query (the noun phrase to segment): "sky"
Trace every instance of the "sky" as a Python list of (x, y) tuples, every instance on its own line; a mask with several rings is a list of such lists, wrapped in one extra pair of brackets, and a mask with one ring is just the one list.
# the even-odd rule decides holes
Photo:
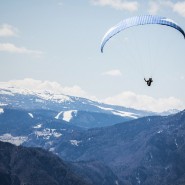
[[(103, 37), (107, 30), (121, 21), (126, 18), (139, 15), (148, 14), (164, 16), (175, 21), (185, 30), (185, 1), (163, 0), (98, 0), (35, 0), (30, 1), (16, 0), (5, 0), (0, 2), (0, 80), (1, 84), (9, 84), (18, 87), (39, 90), (51, 90), (55, 92), (88, 98), (106, 103), (113, 104), (145, 110), (156, 111), (164, 111), (170, 109), (185, 109), (185, 41), (183, 37), (179, 32), (172, 28), (156, 25), (138, 26), (121, 32), (111, 39), (106, 45), (102, 54), (100, 50), (100, 44)], [(144, 81), (144, 77), (147, 78), (152, 77), (154, 81), (151, 87), (148, 87)]]

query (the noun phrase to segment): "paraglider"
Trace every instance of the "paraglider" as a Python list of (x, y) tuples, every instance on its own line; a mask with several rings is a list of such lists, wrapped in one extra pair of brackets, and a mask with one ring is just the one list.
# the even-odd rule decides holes
[(181, 27), (176, 23), (172, 20), (165, 17), (156, 16), (152, 15), (143, 15), (141, 16), (137, 16), (130, 18), (124, 20), (119, 23), (108, 30), (106, 34), (104, 36), (101, 43), (101, 51), (103, 54), (103, 50), (106, 43), (109, 39), (121, 31), (122, 31), (128, 28), (135, 26), (150, 24), (157, 24), (171, 27), (182, 33), (185, 39), (185, 33)]
[[(108, 30), (105, 34), (102, 40), (101, 45), (101, 51), (103, 54), (105, 44), (109, 41), (110, 37), (111, 38), (118, 33), (124, 30), (135, 26), (151, 24), (155, 24), (165, 26), (167, 26), (175, 29), (183, 35), (185, 39), (185, 33), (183, 29), (176, 23), (172, 20), (165, 17), (158, 16), (154, 15), (140, 15), (142, 16), (137, 16), (129, 18), (123, 20), (119, 23)], [(144, 80), (146, 81), (148, 86), (150, 86), (153, 81), (152, 78), (149, 78), (149, 80)]]
[(147, 81), (144, 77), (144, 81), (147, 82), (148, 87), (149, 85), (150, 87), (152, 82), (153, 82), (152, 78), (149, 78)]

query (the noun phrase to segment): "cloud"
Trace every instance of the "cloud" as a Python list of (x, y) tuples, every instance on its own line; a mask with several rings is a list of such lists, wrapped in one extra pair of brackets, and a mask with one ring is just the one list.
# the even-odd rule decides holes
[(185, 1), (180, 1), (176, 2), (171, 0), (159, 0), (157, 1), (150, 1), (149, 4), (149, 8), (148, 12), (152, 14), (156, 14), (160, 9), (165, 8), (169, 8), (173, 11), (184, 17), (185, 17)]
[[(42, 53), (44, 52), (33, 50), (31, 50), (24, 47), (19, 47), (11, 43), (0, 43), (0, 51), (5, 52), (13, 53), (24, 54), (28, 54), (33, 55), (39, 57), (44, 54)], [(8, 24), (4, 24), (0, 26), (0, 37), (4, 37), (17, 36), (18, 30), (18, 29)]]
[[(148, 12), (151, 14), (157, 14), (159, 10), (163, 9), (164, 8), (169, 8), (176, 13), (177, 13), (182, 16), (185, 17), (185, 0), (180, 1), (164, 0), (151, 0), (147, 2), (148, 4)], [(118, 0), (91, 0), (92, 4), (102, 6), (109, 6), (116, 9), (121, 10), (126, 10), (132, 12), (136, 11), (139, 9), (139, 5), (138, 1), (119, 0)]]
[(7, 37), (16, 36), (18, 31), (18, 29), (8, 24), (4, 24), (0, 26), (0, 37)]
[(181, 109), (185, 108), (185, 107), (184, 103), (180, 100), (176, 98), (172, 97), (164, 98), (154, 98), (149, 96), (143, 95), (139, 95), (133, 92), (127, 91), (120, 94), (110, 97), (107, 98), (103, 100), (106, 103), (110, 104), (117, 105), (134, 108), (142, 110), (145, 110), (159, 112), (166, 111), (170, 109)]
[(42, 93), (45, 92), (50, 92), (59, 95), (61, 94), (87, 98), (96, 101), (103, 102), (108, 104), (124, 106), (124, 107), (133, 108), (141, 110), (146, 110), (150, 111), (159, 112), (166, 111), (172, 109), (177, 109), (181, 110), (185, 108), (185, 102), (181, 101), (181, 100), (174, 97), (160, 98), (154, 98), (150, 96), (137, 94), (133, 92), (129, 91), (126, 91), (114, 96), (106, 98), (101, 100), (91, 95), (85, 91), (79, 86), (78, 85), (70, 86), (64, 86), (57, 82), (53, 81), (49, 81), (45, 80), (46, 81), (37, 80), (30, 78), (25, 78), (27, 79), (19, 80), (13, 80), (6, 82), (0, 82), (0, 88), (12, 88), (17, 92), (25, 92), (25, 89), (29, 91)]
[(174, 4), (172, 8), (173, 8), (173, 11), (184, 17), (185, 17), (185, 1), (181, 1), (183, 2), (178, 2)]
[(102, 75), (115, 76), (122, 76), (122, 72), (121, 74), (120, 70), (114, 69), (116, 70), (112, 70), (102, 73)]
[(43, 53), (44, 52), (33, 50), (31, 50), (24, 47), (18, 47), (11, 43), (0, 43), (0, 51), (8, 52), (12, 53), (25, 54), (29, 54), (37, 56), (41, 56)]
[(155, 15), (153, 14), (157, 14), (157, 12), (158, 12), (160, 8), (160, 4), (156, 2), (152, 1), (150, 2), (149, 3), (149, 10), (148, 11), (149, 13)]
[(62, 86), (60, 83), (53, 81), (53, 82), (45, 80), (46, 81), (37, 80), (30, 78), (26, 78), (22, 80), (13, 80), (6, 82), (0, 82), (0, 86), (1, 88), (5, 87), (6, 88), (13, 87), (20, 90), (21, 92), (21, 89), (26, 89), (31, 91), (44, 92), (46, 91), (58, 94), (64, 94), (73, 96), (88, 97), (87, 93), (77, 85), (72, 86), (70, 87), (66, 86)]
[(139, 5), (137, 1), (133, 1), (121, 0), (91, 0), (94, 5), (107, 6), (109, 6), (119, 10), (126, 10), (132, 12), (137, 11), (138, 9), (138, 7)]
[(148, 11), (150, 14), (154, 14), (154, 15), (158, 13), (162, 8), (172, 8), (173, 4), (174, 3), (169, 0), (151, 0), (151, 2), (150, 0), (148, 4), (149, 8)]

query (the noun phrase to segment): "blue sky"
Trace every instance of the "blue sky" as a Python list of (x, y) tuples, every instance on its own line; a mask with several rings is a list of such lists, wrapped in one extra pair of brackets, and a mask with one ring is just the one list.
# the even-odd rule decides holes
[[(142, 26), (129, 29), (119, 34), (113, 38), (107, 43), (103, 55), (100, 51), (100, 47), (101, 39), (108, 29), (124, 19), (132, 16), (144, 14), (151, 14), (164, 16), (172, 19), (185, 29), (185, 1), (159, 0), (152, 1), (136, 0), (135, 1), (117, 0), (39, 0), (26, 1), (20, 0), (8, 0), (0, 2), (0, 81), (19, 87), (36, 89), (51, 90), (72, 95), (86, 97), (108, 103), (148, 110), (161, 111), (173, 108), (181, 109), (185, 108), (185, 98), (184, 94), (185, 90), (185, 41), (180, 33), (171, 28), (162, 26)], [(152, 76), (154, 80), (152, 87), (147, 87), (142, 78)]]

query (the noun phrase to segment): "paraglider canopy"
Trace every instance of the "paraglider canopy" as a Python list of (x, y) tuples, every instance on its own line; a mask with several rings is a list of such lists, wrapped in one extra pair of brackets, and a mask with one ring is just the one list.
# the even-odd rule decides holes
[(171, 27), (175, 29), (181, 33), (184, 37), (185, 39), (185, 33), (183, 29), (176, 23), (172, 20), (165, 17), (150, 15), (144, 15), (140, 16), (136, 16), (131, 18), (125, 19), (116, 25), (109, 29), (105, 35), (104, 36), (101, 43), (101, 51), (103, 54), (103, 50), (105, 45), (109, 39), (118, 33), (126, 29), (134, 26), (150, 24), (157, 24)]

